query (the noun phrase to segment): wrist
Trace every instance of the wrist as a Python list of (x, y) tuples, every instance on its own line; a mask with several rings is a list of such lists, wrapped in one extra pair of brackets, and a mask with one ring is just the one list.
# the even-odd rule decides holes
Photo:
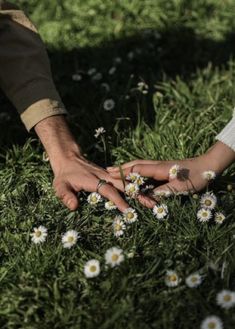
[(50, 153), (48, 155), (50, 163), (52, 169), (54, 174), (58, 174), (61, 170), (67, 166), (68, 162), (70, 162), (76, 159), (80, 159), (83, 160), (84, 158), (78, 144), (74, 143), (75, 144), (71, 144), (66, 147), (66, 145), (59, 146)]
[(59, 172), (60, 168), (65, 166), (67, 162), (73, 159), (78, 158), (84, 159), (80, 148), (69, 129), (69, 128), (65, 119), (63, 116), (51, 116), (41, 121), (35, 126), (35, 130), (41, 141), (44, 147), (49, 158), (52, 169), (54, 173)]
[(205, 160), (207, 164), (208, 168), (214, 171), (218, 174), (220, 174), (221, 173), (235, 161), (235, 152), (229, 147), (225, 144), (219, 141), (218, 141), (202, 156)]

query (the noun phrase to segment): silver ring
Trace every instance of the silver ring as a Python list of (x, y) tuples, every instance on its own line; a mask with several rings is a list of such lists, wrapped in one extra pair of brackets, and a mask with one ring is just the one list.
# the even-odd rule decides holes
[(103, 179), (100, 179), (97, 185), (96, 192), (99, 193), (99, 189), (104, 185), (107, 184), (107, 181)]

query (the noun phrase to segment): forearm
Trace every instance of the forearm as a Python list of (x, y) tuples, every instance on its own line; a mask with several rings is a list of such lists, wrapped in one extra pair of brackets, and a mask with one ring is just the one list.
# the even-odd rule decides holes
[(203, 157), (204, 157), (208, 167), (208, 169), (214, 170), (217, 173), (221, 173), (235, 161), (235, 152), (233, 149), (222, 142), (221, 141), (217, 141), (205, 154)]
[(42, 143), (49, 157), (50, 163), (54, 174), (56, 174), (61, 164), (74, 157), (82, 158), (81, 150), (69, 129), (68, 125), (64, 116), (60, 115), (49, 117), (39, 122), (35, 127), (35, 131)]

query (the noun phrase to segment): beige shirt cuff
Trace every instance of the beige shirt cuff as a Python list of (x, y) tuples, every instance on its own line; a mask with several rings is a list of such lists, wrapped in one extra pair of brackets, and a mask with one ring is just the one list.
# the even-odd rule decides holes
[(29, 131), (38, 123), (44, 119), (51, 116), (58, 115), (67, 115), (68, 113), (64, 106), (62, 102), (56, 100), (48, 99), (43, 99), (34, 103), (30, 106), (22, 113), (20, 117), (26, 128)]

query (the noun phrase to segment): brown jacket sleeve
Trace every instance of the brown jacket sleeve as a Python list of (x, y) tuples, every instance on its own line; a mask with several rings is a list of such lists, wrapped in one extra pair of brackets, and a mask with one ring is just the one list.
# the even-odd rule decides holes
[(21, 10), (13, 9), (7, 5), (1, 4), (0, 0), (0, 87), (17, 109), (25, 126), (28, 131), (40, 121), (52, 115), (67, 114), (66, 110), (55, 87), (51, 74), (50, 64), (48, 58), (44, 45), (35, 27)]

